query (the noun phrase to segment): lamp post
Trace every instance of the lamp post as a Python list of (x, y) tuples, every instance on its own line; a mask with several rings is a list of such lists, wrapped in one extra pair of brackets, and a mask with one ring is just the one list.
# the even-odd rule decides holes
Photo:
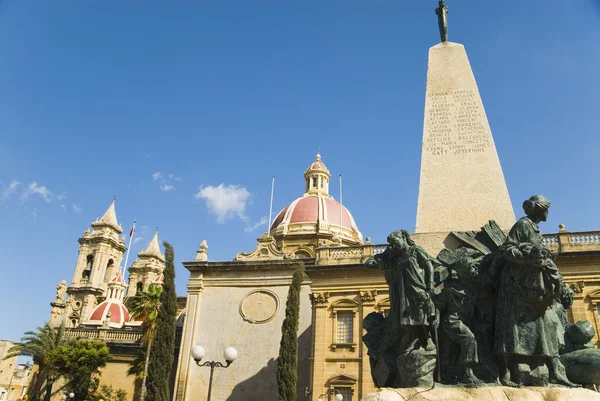
[[(343, 395), (337, 390), (331, 390), (332, 394), (333, 393), (336, 391), (337, 391), (337, 394), (335, 396), (335, 401), (343, 401)], [(322, 401), (326, 400), (328, 401), (330, 400), (328, 394), (324, 393), (320, 395), (316, 401)]]
[(192, 356), (198, 366), (203, 366), (211, 368), (209, 381), (208, 394), (207, 401), (210, 401), (211, 395), (213, 375), (215, 367), (226, 368), (230, 366), (232, 362), (236, 359), (238, 354), (236, 349), (232, 347), (229, 347), (224, 350), (224, 358), (226, 362), (225, 365), (220, 362), (213, 361), (209, 361), (202, 363), (201, 360), (205, 355), (205, 351), (203, 347), (199, 345), (195, 345), (191, 351)]

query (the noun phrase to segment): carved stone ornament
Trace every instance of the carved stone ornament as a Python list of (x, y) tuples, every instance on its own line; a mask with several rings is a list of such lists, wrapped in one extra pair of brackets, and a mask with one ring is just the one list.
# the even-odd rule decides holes
[(278, 297), (274, 292), (267, 289), (258, 289), (250, 292), (243, 297), (239, 307), (239, 312), (243, 319), (248, 322), (254, 324), (262, 324), (271, 321), (276, 315), (279, 309), (280, 302)]
[(327, 304), (330, 296), (330, 292), (323, 292), (319, 293), (314, 293), (310, 294), (311, 298), (311, 299), (315, 305), (320, 304)]
[(257, 239), (258, 243), (256, 248), (254, 251), (247, 253), (242, 252), (238, 253), (234, 259), (234, 261), (244, 261), (267, 260), (282, 260), (285, 256), (283, 252), (278, 249), (274, 238), (266, 233)]
[(365, 291), (360, 291), (360, 294), (362, 302), (374, 302), (377, 295), (377, 290), (367, 290)]
[(570, 287), (576, 294), (580, 294), (582, 293), (584, 288), (585, 288), (585, 283), (582, 281), (578, 281), (580, 282), (575, 282), (571, 283)]

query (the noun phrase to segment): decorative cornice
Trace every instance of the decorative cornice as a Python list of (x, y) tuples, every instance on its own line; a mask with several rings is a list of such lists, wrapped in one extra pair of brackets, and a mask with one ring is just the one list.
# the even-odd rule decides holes
[(117, 241), (111, 237), (97, 236), (94, 237), (82, 237), (78, 239), (79, 244), (82, 245), (86, 244), (89, 245), (93, 243), (107, 243), (119, 251), (123, 253), (128, 249), (121, 240)]
[(330, 296), (330, 292), (318, 292), (316, 293), (311, 293), (310, 296), (312, 301), (314, 305), (319, 305), (323, 306), (328, 304), (328, 301)]
[(577, 281), (579, 282), (575, 282), (571, 283), (569, 287), (575, 292), (573, 293), (579, 294), (583, 293), (583, 289), (585, 288), (585, 282), (583, 281)]
[(364, 291), (360, 291), (360, 295), (362, 303), (368, 303), (375, 302), (375, 301), (377, 294), (377, 290), (366, 290)]

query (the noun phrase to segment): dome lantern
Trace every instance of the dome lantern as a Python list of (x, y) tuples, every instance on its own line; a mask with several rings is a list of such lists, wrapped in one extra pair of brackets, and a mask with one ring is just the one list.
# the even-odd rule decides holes
[(315, 161), (310, 165), (304, 174), (305, 180), (305, 194), (320, 194), (329, 196), (329, 183), (331, 177), (329, 171), (325, 165), (321, 160), (321, 155), (317, 153)]

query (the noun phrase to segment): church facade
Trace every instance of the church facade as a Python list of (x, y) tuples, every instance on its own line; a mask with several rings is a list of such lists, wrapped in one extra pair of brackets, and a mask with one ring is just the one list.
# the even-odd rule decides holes
[[(319, 153), (304, 173), (304, 193), (283, 209), (251, 252), (239, 252), (232, 261), (209, 261), (207, 242), (203, 240), (193, 260), (183, 263), (190, 273), (186, 296), (179, 298), (180, 312), (175, 324), (177, 329), (176, 356), (172, 376), (174, 401), (193, 401), (207, 398), (210, 369), (198, 366), (191, 356), (192, 346), (201, 345), (206, 351), (206, 360), (223, 362), (222, 353), (230, 345), (238, 350), (238, 359), (228, 367), (215, 369), (212, 391), (213, 400), (242, 401), (277, 400), (276, 369), (287, 295), (293, 274), (302, 263), (305, 271), (300, 302), (297, 398), (301, 400), (333, 399), (340, 393), (345, 401), (359, 401), (362, 396), (375, 390), (367, 349), (363, 342), (363, 320), (371, 311), (387, 314), (391, 306), (384, 271), (365, 268), (366, 259), (385, 251), (386, 244), (374, 244), (362, 235), (350, 212), (329, 194), (330, 173)], [(501, 231), (508, 232), (516, 219), (483, 104), (463, 45), (444, 41), (430, 49), (429, 57), (416, 231), (411, 238), (432, 256), (467, 244), (483, 250), (485, 245), (477, 242), (477, 232), (493, 218)], [(59, 282), (56, 299), (52, 303), (51, 324), (65, 323), (71, 338), (103, 339), (110, 345), (112, 360), (103, 373), (101, 381), (127, 391), (131, 400), (137, 394), (135, 382), (125, 374), (140, 345), (141, 322), (131, 321), (123, 299), (153, 284), (161, 284), (164, 261), (156, 234), (148, 246), (129, 267), (127, 281), (120, 267), (126, 247), (113, 202), (102, 218), (96, 220), (79, 240), (80, 248), (72, 283)], [(567, 286), (573, 289), (576, 297), (568, 318), (572, 321), (589, 320), (596, 331), (595, 345), (600, 346), (600, 231), (570, 232), (562, 224), (557, 232), (543, 236), (544, 244), (559, 255), (556, 262)]]
[[(364, 239), (350, 212), (328, 194), (329, 172), (319, 154), (304, 174), (304, 194), (292, 202), (277, 215), (268, 233), (258, 238), (256, 250), (238, 253), (233, 261), (209, 261), (207, 244), (204, 240), (192, 260), (183, 264), (190, 272), (187, 296), (178, 298), (180, 313), (175, 324), (177, 328), (176, 360), (173, 369), (174, 400), (187, 401), (206, 398), (210, 369), (197, 366), (191, 355), (191, 347), (199, 343), (207, 350), (206, 360), (221, 360), (225, 347), (232, 346), (238, 350), (238, 359), (226, 369), (216, 369), (212, 391), (214, 400), (269, 400), (277, 398), (276, 368), (287, 294), (293, 273), (300, 263), (304, 265), (305, 273), (301, 294), (299, 332), (298, 400), (315, 400), (323, 395), (343, 394), (344, 400), (358, 400), (365, 394), (375, 391), (367, 351), (362, 341), (362, 319), (371, 312), (388, 313), (390, 301), (383, 272), (363, 267), (367, 258), (384, 251), (386, 245), (372, 244), (368, 238)], [(129, 267), (127, 281), (120, 269), (126, 248), (113, 202), (101, 219), (96, 220), (79, 240), (80, 248), (71, 284), (58, 283), (56, 299), (52, 302), (51, 323), (57, 326), (64, 320), (69, 338), (103, 339), (110, 347), (112, 358), (102, 375), (101, 383), (126, 390), (131, 401), (138, 393), (135, 380), (126, 373), (140, 346), (141, 322), (132, 321), (124, 304), (124, 298), (161, 282), (165, 256), (160, 252), (158, 232)], [(557, 264), (576, 297), (570, 316), (571, 321), (589, 320), (600, 333), (600, 232), (569, 232), (562, 225), (557, 233), (544, 235), (545, 244), (559, 254)], [(437, 243), (429, 233), (415, 233), (412, 238), (435, 256), (444, 245)]]

